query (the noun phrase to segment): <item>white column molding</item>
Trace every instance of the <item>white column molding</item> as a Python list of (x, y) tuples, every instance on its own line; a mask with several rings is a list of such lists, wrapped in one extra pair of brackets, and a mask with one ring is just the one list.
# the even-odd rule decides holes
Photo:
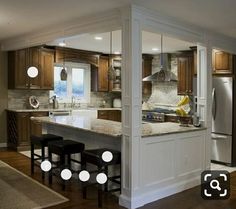
[(212, 49), (211, 45), (208, 40), (205, 40), (205, 46), (198, 45), (197, 50), (197, 58), (198, 62), (197, 73), (198, 76), (197, 81), (198, 90), (197, 91), (197, 98), (198, 102), (197, 103), (198, 115), (200, 116), (200, 120), (203, 126), (204, 125), (207, 129), (206, 133), (205, 150), (205, 168), (209, 169), (210, 167), (211, 149), (211, 129), (212, 123), (211, 118), (212, 118), (211, 114), (212, 98)]
[(141, 33), (140, 20), (135, 12), (133, 12), (131, 7), (123, 11), (122, 22), (122, 91), (122, 131), (123, 135), (122, 140), (122, 193), (119, 201), (122, 206), (129, 208), (135, 208), (132, 199), (135, 195), (135, 193), (139, 187), (140, 180), (139, 178), (140, 174), (139, 169), (140, 163), (139, 159), (141, 132), (141, 116), (142, 108), (141, 110), (142, 90), (142, 74), (141, 63), (142, 59), (141, 40)]
[(211, 145), (212, 139), (211, 141), (212, 122), (212, 46), (211, 42), (207, 41), (207, 45), (206, 43), (207, 49), (207, 72), (205, 80), (206, 80), (206, 90), (207, 94), (206, 101), (206, 125), (207, 129), (206, 134), (206, 147), (205, 145), (206, 153), (206, 161), (205, 159), (206, 164), (206, 166), (205, 164), (206, 169), (210, 169), (211, 159), (211, 151), (212, 153)]

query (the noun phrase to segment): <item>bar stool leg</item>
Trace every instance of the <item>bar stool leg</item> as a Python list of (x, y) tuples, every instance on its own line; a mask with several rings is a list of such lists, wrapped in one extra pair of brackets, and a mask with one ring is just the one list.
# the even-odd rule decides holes
[[(65, 155), (60, 155), (60, 174), (65, 167), (66, 167), (65, 162)], [(65, 188), (65, 180), (62, 179), (62, 189), (64, 192)]]
[(73, 169), (71, 167), (71, 156), (72, 155), (68, 154), (67, 159), (67, 164), (69, 169)]
[(52, 163), (52, 167), (50, 171), (49, 172), (49, 184), (52, 184), (52, 176), (53, 172), (52, 174), (53, 166), (52, 159), (52, 154), (50, 149), (48, 149), (48, 156), (49, 162), (51, 162)]
[(101, 208), (102, 206), (102, 188), (103, 190), (102, 185), (99, 184), (98, 189), (98, 207)]
[[(45, 159), (45, 146), (42, 145), (41, 148), (41, 153), (42, 157), (41, 155), (42, 161), (41, 161), (42, 163)], [(42, 178), (44, 181), (45, 177), (45, 173), (42, 169), (41, 173), (42, 171)]]
[[(99, 208), (102, 207), (102, 197), (103, 185), (99, 184), (98, 185), (98, 192), (97, 190), (98, 194), (98, 206)], [(102, 169), (101, 167), (98, 167), (98, 173), (100, 173)]]
[[(104, 172), (106, 175), (108, 179), (108, 177), (108, 166), (105, 166), (104, 168)], [(108, 190), (108, 180), (107, 181), (105, 184), (105, 186), (104, 191), (107, 192)]]
[[(85, 182), (81, 182), (82, 190), (82, 198), (85, 199), (86, 199), (87, 195), (86, 183)], [(81, 156), (81, 170), (86, 170), (86, 163), (85, 158), (84, 160), (82, 153)]]
[(31, 174), (34, 174), (34, 145), (35, 144), (31, 143)]

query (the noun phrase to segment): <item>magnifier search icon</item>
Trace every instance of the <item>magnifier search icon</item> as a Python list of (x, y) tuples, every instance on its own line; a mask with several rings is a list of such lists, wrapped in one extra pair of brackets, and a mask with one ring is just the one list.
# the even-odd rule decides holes
[(218, 189), (216, 190), (221, 191), (220, 184), (218, 180), (211, 180), (210, 185), (211, 188), (214, 189)]

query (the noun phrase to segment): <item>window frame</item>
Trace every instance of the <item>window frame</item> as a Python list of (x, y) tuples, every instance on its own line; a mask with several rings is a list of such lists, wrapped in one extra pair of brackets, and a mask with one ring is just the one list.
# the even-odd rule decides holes
[[(59, 96), (58, 101), (60, 103), (71, 103), (72, 99), (72, 68), (75, 68), (84, 69), (84, 96), (83, 98), (79, 97), (75, 97), (74, 96), (75, 100), (79, 100), (80, 103), (90, 103), (91, 82), (91, 68), (90, 64), (80, 63), (65, 62), (65, 66), (67, 69), (67, 97), (61, 98)], [(63, 64), (61, 63), (54, 63), (54, 67), (63, 67)], [(55, 90), (51, 90), (49, 94), (50, 98), (55, 94), (54, 91)]]

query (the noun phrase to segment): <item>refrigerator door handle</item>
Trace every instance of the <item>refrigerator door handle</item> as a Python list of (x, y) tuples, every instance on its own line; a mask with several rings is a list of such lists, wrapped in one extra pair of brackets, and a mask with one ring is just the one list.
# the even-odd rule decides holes
[(228, 136), (219, 135), (215, 134), (211, 134), (212, 141), (213, 140), (224, 140), (228, 138)]
[(215, 88), (213, 88), (212, 93), (212, 116), (215, 121), (216, 115), (216, 99)]

